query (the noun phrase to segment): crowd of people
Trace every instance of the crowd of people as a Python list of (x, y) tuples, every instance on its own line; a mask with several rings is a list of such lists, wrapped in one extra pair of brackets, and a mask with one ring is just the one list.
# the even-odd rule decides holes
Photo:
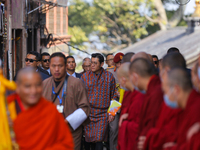
[[(135, 53), (131, 52), (124, 54), (120, 52), (114, 55), (110, 53), (104, 57), (101, 53), (93, 53), (90, 58), (84, 58), (82, 64), (83, 72), (79, 73), (75, 72), (76, 64), (74, 56), (66, 56), (62, 53), (56, 52), (52, 54), (44, 53), (40, 54), (34, 51), (28, 53), (25, 60), (26, 66), (17, 73), (14, 79), (16, 83), (17, 87), (16, 91), (7, 97), (8, 105), (8, 109), (11, 114), (7, 117), (13, 120), (8, 123), (13, 127), (15, 134), (15, 139), (21, 150), (41, 150), (45, 149), (52, 150), (103, 150), (105, 146), (107, 150), (200, 150), (200, 58), (194, 65), (193, 69), (188, 69), (186, 65), (186, 60), (177, 48), (173, 47), (167, 50), (163, 58), (159, 59), (156, 55), (152, 55), (142, 52)], [(113, 115), (108, 112), (112, 100), (120, 101), (122, 98), (122, 103), (120, 109)], [(104, 69), (104, 61), (108, 67)]]

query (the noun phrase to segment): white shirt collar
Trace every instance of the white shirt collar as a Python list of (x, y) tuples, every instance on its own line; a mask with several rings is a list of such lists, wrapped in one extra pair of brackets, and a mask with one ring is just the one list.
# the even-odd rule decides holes
[[(52, 74), (50, 72), (50, 68), (45, 71), (48, 71), (49, 74)], [(44, 70), (46, 70), (42, 67), (40, 67)]]
[(67, 75), (75, 77), (76, 79), (76, 76), (75, 72), (71, 75), (67, 72)]

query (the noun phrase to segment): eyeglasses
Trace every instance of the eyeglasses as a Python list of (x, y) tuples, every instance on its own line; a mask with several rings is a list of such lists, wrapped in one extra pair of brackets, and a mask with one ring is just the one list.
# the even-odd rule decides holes
[(45, 59), (41, 61), (46, 62), (48, 61), (49, 62), (51, 61), (49, 59)]
[(107, 61), (113, 61), (115, 59), (109, 59), (105, 61), (109, 62)]
[(29, 62), (28, 61), (31, 63), (35, 62), (33, 61), (37, 61), (37, 60), (25, 58), (25, 62)]
[(154, 61), (154, 64), (158, 64), (158, 61)]

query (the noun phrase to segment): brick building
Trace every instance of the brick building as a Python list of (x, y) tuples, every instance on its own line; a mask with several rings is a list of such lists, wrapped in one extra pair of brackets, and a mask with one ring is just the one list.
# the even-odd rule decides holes
[(25, 58), (28, 51), (35, 51), (42, 52), (46, 51), (50, 53), (57, 51), (60, 51), (67, 54), (68, 50), (68, 46), (62, 42), (66, 42), (70, 40), (70, 36), (67, 35), (68, 27), (68, 19), (67, 15), (68, 9), (66, 6), (68, 0), (3, 0), (1, 4), (5, 7), (0, 8), (0, 16), (2, 23), (0, 26), (0, 57), (3, 61), (4, 75), (8, 78), (12, 80), (17, 71), (25, 65)]

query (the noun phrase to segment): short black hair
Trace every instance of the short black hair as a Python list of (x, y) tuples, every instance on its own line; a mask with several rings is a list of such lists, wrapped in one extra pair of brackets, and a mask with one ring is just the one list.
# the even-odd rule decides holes
[(72, 56), (68, 56), (65, 58), (67, 63), (67, 59), (72, 58), (75, 60), (76, 59)]
[(65, 55), (63, 53), (59, 52), (56, 52), (54, 53), (50, 56), (50, 61), (51, 63), (51, 59), (55, 57), (60, 57), (64, 59), (65, 65), (66, 63)]
[(152, 55), (152, 58), (156, 58), (159, 62), (159, 60), (157, 55)]
[(100, 64), (104, 62), (104, 58), (102, 54), (98, 53), (94, 53), (90, 56), (92, 56), (92, 58), (98, 58), (100, 63)]
[(135, 53), (133, 52), (129, 52), (125, 54), (122, 59), (122, 63), (129, 62), (130, 62), (130, 61), (132, 57)]
[(172, 47), (168, 49), (167, 54), (171, 53), (176, 52), (180, 53), (179, 49), (175, 47)]
[(41, 54), (41, 58), (44, 56), (50, 56), (50, 54), (46, 52), (44, 52)]
[(181, 67), (186, 68), (186, 61), (182, 54), (180, 53), (176, 53), (177, 52), (173, 53), (170, 53), (165, 55), (162, 60), (161, 63), (161, 64), (163, 68), (167, 66), (171, 69), (178, 67)]
[(30, 54), (36, 56), (36, 60), (39, 61), (41, 60), (41, 55), (36, 51), (31, 51), (26, 54), (29, 55)]
[(113, 55), (113, 53), (110, 53), (106, 55), (106, 59), (107, 61), (107, 57), (110, 55)]

